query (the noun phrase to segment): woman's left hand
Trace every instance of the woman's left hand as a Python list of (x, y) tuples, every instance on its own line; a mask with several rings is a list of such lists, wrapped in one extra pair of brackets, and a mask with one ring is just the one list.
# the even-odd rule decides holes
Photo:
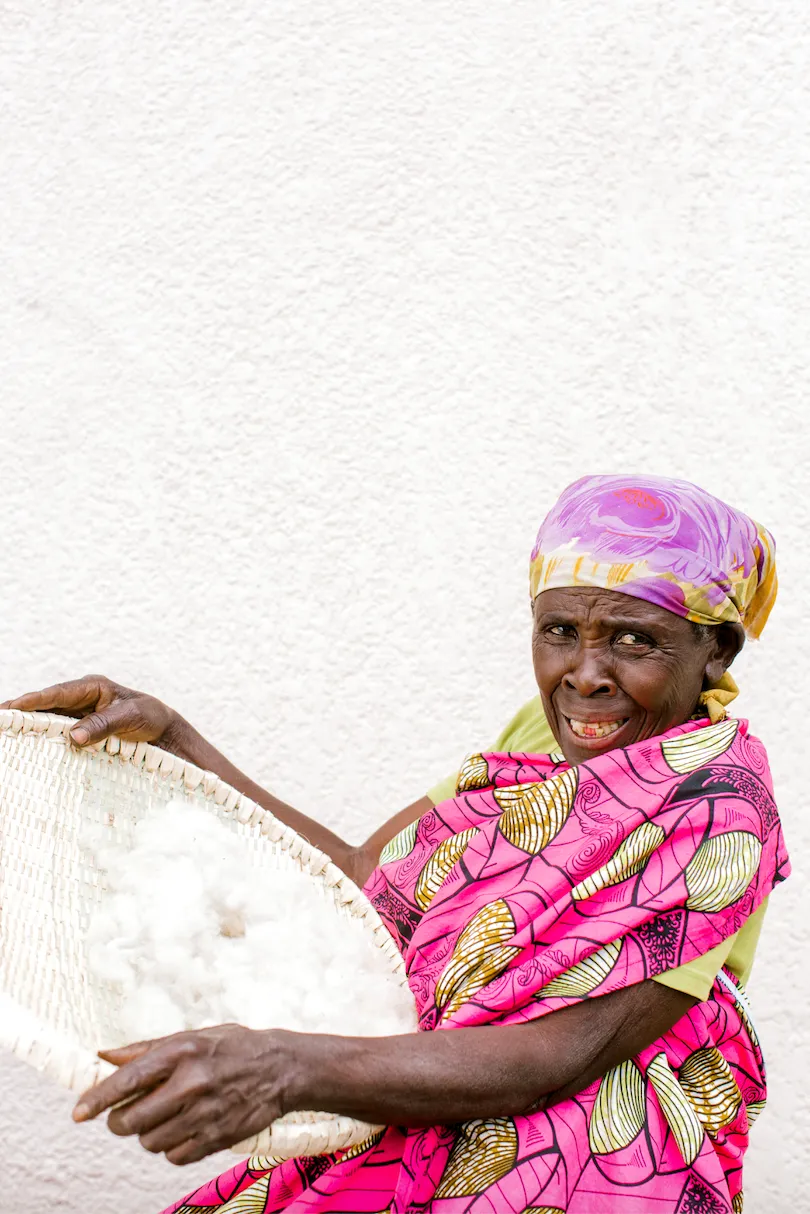
[(76, 1121), (91, 1120), (109, 1108), (108, 1127), (118, 1136), (138, 1135), (142, 1145), (150, 1152), (163, 1153), (174, 1164), (192, 1163), (251, 1136), (265, 1128), (284, 1112), (284, 1080), (290, 1073), (292, 1035), (277, 1031), (254, 1031), (233, 1023), (99, 1052), (99, 1056), (120, 1069), (81, 1096), (72, 1114)]

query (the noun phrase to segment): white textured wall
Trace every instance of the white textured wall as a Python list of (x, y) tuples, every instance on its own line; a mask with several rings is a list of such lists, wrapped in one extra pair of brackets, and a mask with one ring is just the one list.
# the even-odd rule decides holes
[[(808, 355), (810, 344), (809, 12), (805, 1), (512, 0), (412, 0), (399, 7), (361, 0), (183, 1), (13, 0), (0, 11), (0, 327), (2, 587), (0, 679), (2, 696), (95, 668), (167, 698), (256, 777), (353, 836), (413, 799), (472, 745), (486, 741), (530, 690), (526, 562), (535, 527), (558, 490), (580, 472), (637, 468), (693, 478), (769, 523), (780, 543), (782, 599), (764, 641), (740, 662), (745, 708), (769, 745), (795, 865), (794, 879), (774, 896), (752, 990), (770, 1056), (771, 1108), (757, 1125), (748, 1170), (748, 1214), (808, 1210), (808, 979), (805, 949), (806, 785), (791, 763), (806, 750)], [(147, 1214), (209, 1172), (208, 1165), (180, 1172), (93, 1127), (71, 1127), (63, 1095), (6, 1058), (0, 1070), (0, 1204), (11, 1211)]]

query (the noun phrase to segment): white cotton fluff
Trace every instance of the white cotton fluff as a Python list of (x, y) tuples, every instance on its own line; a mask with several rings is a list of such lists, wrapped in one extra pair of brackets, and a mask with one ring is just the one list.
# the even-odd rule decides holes
[(132, 847), (94, 844), (97, 865), (106, 871), (106, 892), (88, 930), (88, 964), (95, 977), (112, 985), (122, 996), (121, 1041), (133, 1041), (226, 1022), (237, 1022), (252, 1028), (279, 1028), (350, 1035), (385, 1035), (416, 1031), (416, 1016), (412, 996), (391, 973), (391, 967), (362, 925), (337, 911), (330, 897), (314, 880), (297, 869), (252, 866), (249, 845), (209, 811), (175, 801), (136, 826)]

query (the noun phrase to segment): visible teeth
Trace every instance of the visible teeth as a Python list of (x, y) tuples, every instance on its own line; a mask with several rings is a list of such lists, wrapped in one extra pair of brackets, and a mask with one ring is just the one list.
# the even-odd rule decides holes
[(608, 736), (614, 733), (624, 725), (627, 721), (593, 722), (587, 722), (570, 719), (570, 723), (572, 730), (577, 736), (591, 738), (600, 738)]

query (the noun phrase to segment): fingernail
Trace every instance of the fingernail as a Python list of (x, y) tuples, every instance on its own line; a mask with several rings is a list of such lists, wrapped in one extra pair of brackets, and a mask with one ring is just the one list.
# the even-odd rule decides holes
[(86, 1104), (80, 1102), (74, 1107), (73, 1116), (74, 1121), (83, 1121), (88, 1117), (90, 1110)]
[(72, 728), (70, 735), (72, 740), (78, 745), (83, 745), (88, 741), (89, 735), (86, 729), (81, 727)]

